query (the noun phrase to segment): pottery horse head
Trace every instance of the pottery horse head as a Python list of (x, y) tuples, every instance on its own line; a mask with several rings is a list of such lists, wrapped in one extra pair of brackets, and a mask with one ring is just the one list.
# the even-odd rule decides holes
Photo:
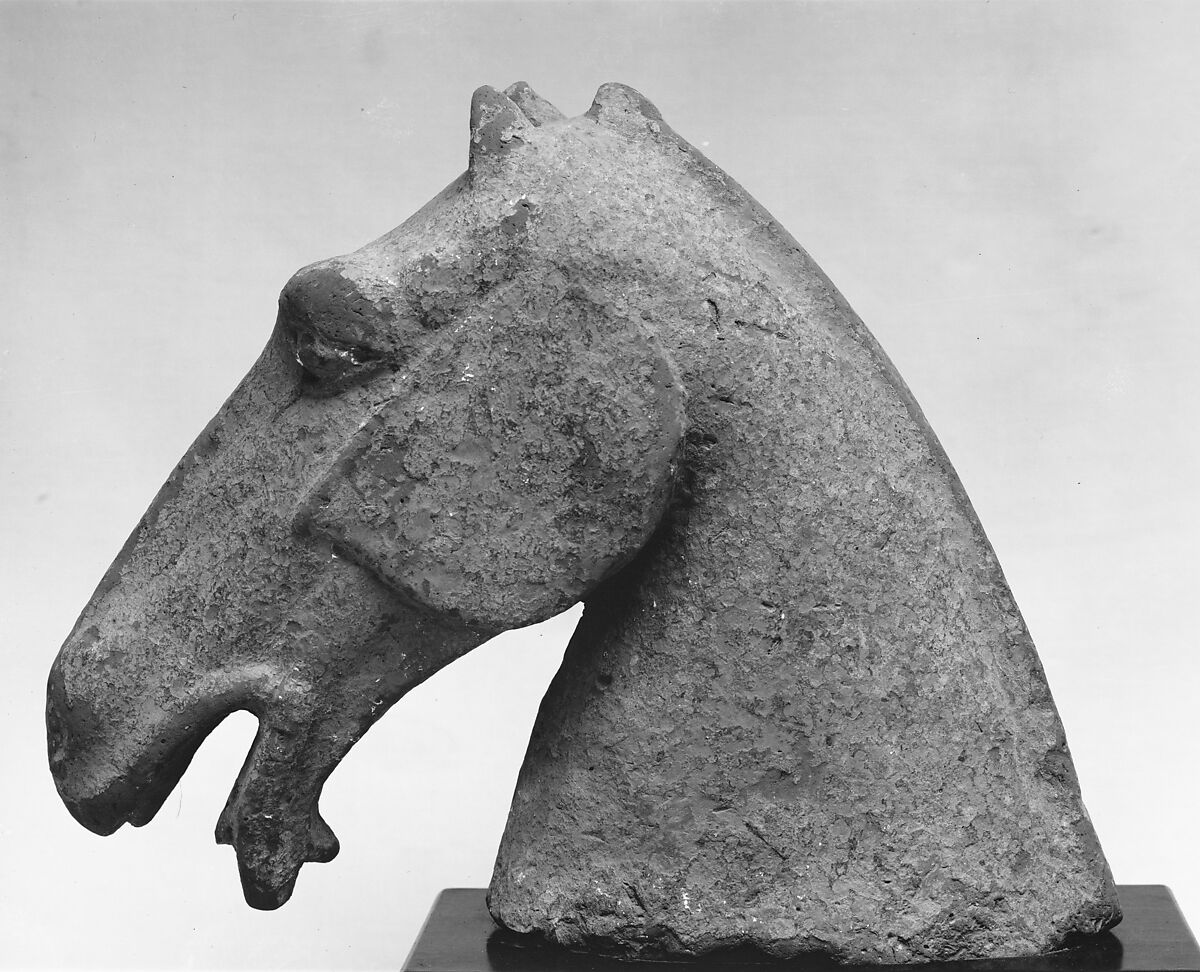
[[(485, 86), (473, 97), (469, 170), (403, 225), (353, 254), (306, 266), (281, 293), (276, 327), (261, 357), (181, 461), (105, 576), (52, 666), (48, 709), (50, 761), (61, 796), (80, 823), (101, 834), (151, 820), (205, 737), (229, 712), (246, 708), (261, 720), (258, 735), (216, 830), (219, 841), (235, 845), (248, 902), (270, 908), (287, 900), (302, 862), (331, 860), (339, 846), (318, 812), (319, 790), (336, 763), (391, 704), (446, 663), (501, 631), (546, 619), (570, 606), (632, 558), (654, 529), (669, 500), (683, 425), (683, 389), (650, 324), (581, 274), (562, 235), (565, 215), (546, 212), (572, 190), (586, 203), (586, 189), (553, 188), (549, 180), (571, 174), (571, 158), (536, 151), (537, 126), (557, 114), (523, 85), (507, 96)], [(517, 174), (506, 157), (518, 153), (538, 162)]]
[[(1037, 950), (1115, 920), (1111, 879), (1082, 810), (1062, 731), (1024, 624), (962, 487), (907, 389), (860, 320), (797, 243), (731, 179), (676, 135), (642, 96), (623, 85), (602, 85), (589, 112), (569, 120), (523, 84), (473, 95), (468, 171), (400, 227), (356, 252), (301, 269), (282, 290), (276, 327), (262, 356), (182, 460), (104, 578), (54, 663), (48, 689), (49, 758), (61, 796), (78, 820), (99, 834), (152, 819), (207, 733), (234, 709), (254, 712), (260, 729), (216, 829), (236, 849), (246, 900), (267, 909), (287, 900), (303, 862), (331, 860), (339, 845), (317, 809), (322, 785), (341, 757), (408, 689), (493, 635), (585, 602), (584, 617), (539, 717), (492, 883), (491, 909), (507, 924), (574, 943), (617, 939), (690, 954), (749, 939), (785, 955), (820, 948), (864, 962)], [(1012, 842), (1016, 833), (1038, 853), (1023, 861)]]

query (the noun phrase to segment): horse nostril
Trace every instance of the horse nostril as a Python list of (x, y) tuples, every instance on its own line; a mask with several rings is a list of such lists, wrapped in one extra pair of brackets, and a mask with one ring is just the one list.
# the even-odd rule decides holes
[(68, 732), (52, 701), (47, 707), (46, 716), (48, 753), (52, 769), (63, 762), (66, 757), (66, 750), (68, 739)]
[(48, 751), (52, 770), (65, 760), (69, 734), (66, 722), (61, 711), (66, 708), (66, 694), (61, 667), (56, 663), (52, 668), (49, 676), (47, 688), (46, 721)]

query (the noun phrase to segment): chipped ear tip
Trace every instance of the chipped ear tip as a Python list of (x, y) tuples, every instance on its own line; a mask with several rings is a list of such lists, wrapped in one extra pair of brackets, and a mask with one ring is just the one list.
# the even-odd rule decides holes
[(471, 129), (475, 130), (496, 114), (503, 111), (507, 107), (515, 108), (511, 100), (506, 96), (490, 85), (482, 85), (473, 92), (471, 100), (470, 117)]
[(469, 168), (474, 173), (479, 162), (485, 158), (496, 158), (508, 149), (517, 133), (530, 127), (530, 122), (513, 100), (490, 86), (483, 85), (473, 93), (471, 102)]
[(555, 121), (562, 120), (565, 116), (552, 104), (540, 95), (525, 81), (517, 81), (507, 87), (504, 92), (516, 105), (530, 123), (536, 127)]
[(482, 102), (493, 100), (498, 101), (503, 100), (504, 96), (494, 87), (485, 83), (476, 88), (472, 94), (472, 107)]

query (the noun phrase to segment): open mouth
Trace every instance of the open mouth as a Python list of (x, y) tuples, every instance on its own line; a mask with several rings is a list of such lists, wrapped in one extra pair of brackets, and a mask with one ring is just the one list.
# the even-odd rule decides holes
[(61, 797), (75, 820), (97, 835), (110, 835), (126, 823), (140, 827), (153, 819), (184, 773), (204, 740), (229, 713), (243, 708), (259, 714), (260, 729), (215, 830), (218, 842), (235, 846), (247, 903), (264, 910), (278, 907), (289, 898), (302, 863), (331, 861), (339, 850), (336, 837), (316, 809), (322, 781), (335, 760), (322, 769), (303, 758), (309, 712), (269, 712), (251, 694), (262, 696), (262, 672), (245, 672), (235, 688), (207, 692), (201, 684), (190, 700), (169, 712), (158, 711), (150, 724), (114, 739), (103, 715), (79, 693), (69, 693), (62, 665), (56, 663), (49, 679), (46, 723), (51, 770)]

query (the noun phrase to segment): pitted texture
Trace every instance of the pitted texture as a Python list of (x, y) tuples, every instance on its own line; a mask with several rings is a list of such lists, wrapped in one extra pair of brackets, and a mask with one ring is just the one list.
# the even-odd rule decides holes
[(235, 845), (247, 901), (266, 908), (287, 900), (303, 862), (331, 860), (339, 846), (316, 806), (326, 777), (365, 730), (414, 685), (497, 631), (545, 618), (582, 598), (586, 612), (540, 711), (489, 890), (492, 913), (509, 928), (630, 956), (691, 955), (747, 943), (781, 957), (819, 951), (843, 961), (887, 963), (1026, 955), (1049, 950), (1120, 919), (1110, 874), (1085, 813), (1060, 723), (1025, 625), (964, 491), (914, 400), (866, 328), (803, 250), (735, 183), (677, 136), (640, 93), (605, 84), (588, 113), (570, 120), (521, 83), (473, 97), (468, 171), (403, 225), (354, 253), (302, 268), (283, 290), (275, 333), (261, 359), (181, 463), (87, 606), (52, 670), (47, 709), (51, 763), (62, 797), (81, 822), (101, 833), (152, 818), (207, 732), (235, 708), (256, 712), (261, 730), (218, 824), (218, 840)]
[(529, 296), (501, 290), (437, 359), (427, 360), (412, 387), (364, 426), (314, 495), (315, 505), (303, 513), (311, 528), (338, 538), (347, 555), (366, 565), (399, 590), (440, 613), (459, 618), (476, 628), (498, 632), (542, 620), (567, 608), (585, 591), (629, 561), (642, 546), (666, 507), (683, 429), (683, 394), (673, 370), (639, 322), (611, 320), (603, 307), (563, 290), (562, 275), (553, 274), (544, 312), (524, 303)]

